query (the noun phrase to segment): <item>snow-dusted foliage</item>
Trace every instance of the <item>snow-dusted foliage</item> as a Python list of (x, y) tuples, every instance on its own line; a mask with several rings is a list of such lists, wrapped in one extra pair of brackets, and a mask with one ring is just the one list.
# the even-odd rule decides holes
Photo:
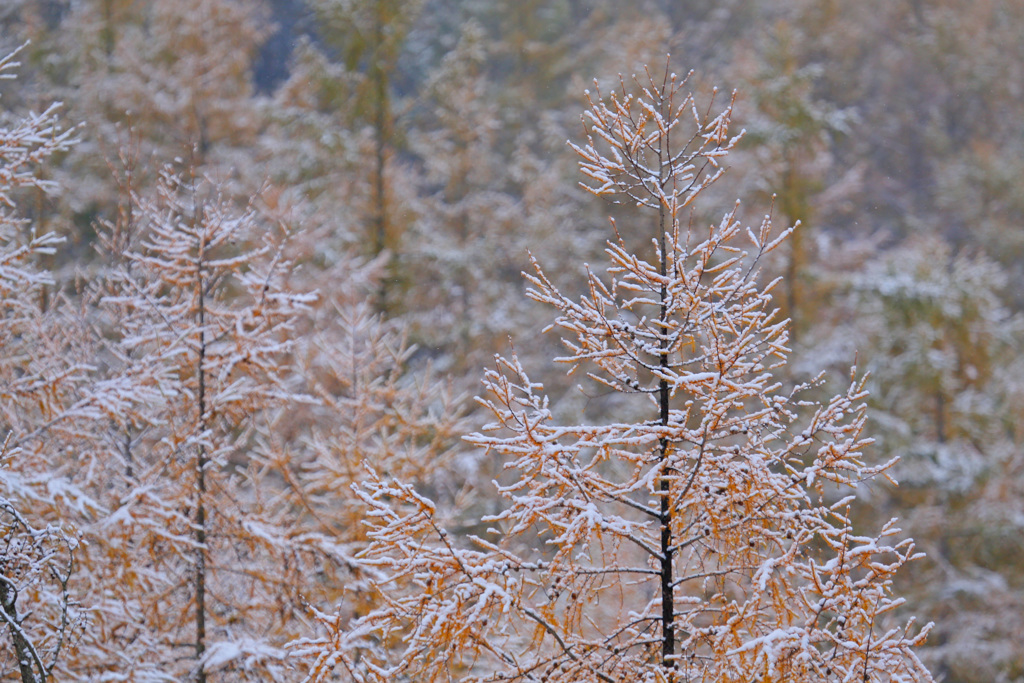
[(854, 533), (849, 514), (854, 486), (888, 468), (865, 463), (865, 384), (852, 374), (848, 390), (821, 404), (802, 397), (803, 385), (786, 391), (772, 373), (787, 361), (786, 321), (778, 319), (770, 295), (775, 283), (758, 282), (759, 259), (777, 247), (789, 231), (773, 234), (770, 217), (753, 229), (743, 228), (733, 207), (716, 226), (688, 225), (688, 208), (721, 173), (721, 160), (737, 141), (728, 134), (731, 106), (713, 117), (685, 91), (686, 80), (667, 73), (663, 80), (648, 76), (606, 98), (592, 97), (585, 118), (590, 134), (585, 145), (575, 146), (590, 191), (636, 207), (654, 219), (652, 255), (642, 256), (620, 235), (607, 246), (608, 264), (604, 278), (587, 268), (588, 292), (576, 301), (560, 294), (536, 262), (531, 297), (555, 308), (568, 353), (560, 360), (598, 386), (625, 396), (641, 419), (590, 425), (556, 425), (544, 394), (513, 353), (485, 375), (486, 397), (480, 399), (496, 420), (469, 439), (504, 460), (506, 474), (496, 485), (505, 505), (485, 535), (462, 538), (446, 530), (437, 505), (410, 485), (371, 472), (359, 490), (372, 526), (360, 561), (376, 571), (380, 604), (350, 624), (333, 615), (319, 615), (330, 636), (300, 644), (318, 657), (310, 679), (327, 680), (338, 668), (355, 680), (689, 681), (930, 681), (914, 652), (929, 629), (895, 621), (891, 612), (903, 602), (890, 593), (893, 574), (918, 554), (891, 520), (874, 536)]
[(289, 290), (285, 282), (292, 265), (282, 255), (287, 235), (261, 221), (254, 206), (238, 208), (218, 195), (216, 187), (192, 174), (165, 169), (154, 193), (131, 194), (120, 220), (105, 231), (104, 244), (113, 262), (97, 293), (100, 326), (108, 337), (106, 360), (110, 375), (123, 384), (133, 403), (124, 411), (111, 415), (106, 456), (108, 514), (89, 529), (89, 573), (103, 600), (83, 651), (81, 670), (93, 676), (120, 676), (127, 680), (203, 680), (213, 670), (221, 680), (267, 680), (284, 654), (275, 644), (274, 614), (287, 611), (287, 602), (295, 599), (276, 576), (282, 534), (260, 526), (262, 498), (248, 485), (253, 433), (268, 412), (287, 402), (305, 400), (292, 386), (289, 362), (296, 322), (317, 296)]
[(10, 461), (22, 454), (16, 449), (8, 453), (5, 445), (0, 474), (5, 493), (0, 495), (0, 522), (2, 529), (0, 552), (0, 620), (5, 637), (4, 647), (0, 651), (0, 671), (8, 675), (18, 672), (23, 683), (44, 683), (55, 672), (64, 648), (77, 637), (86, 620), (68, 589), (74, 570), (78, 539), (55, 523), (35, 528), (19, 510), (6, 493), (21, 494), (10, 475)]
[[(365, 611), (376, 599), (366, 580), (369, 571), (355, 556), (366, 543), (365, 509), (350, 487), (363, 479), (367, 465), (424, 486), (447, 499), (459, 496), (465, 475), (456, 476), (455, 457), (465, 426), (457, 405), (462, 400), (428, 370), (413, 375), (408, 369), (416, 348), (407, 344), (401, 325), (383, 320), (364, 296), (375, 289), (382, 258), (358, 268), (355, 259), (339, 262), (321, 275), (320, 283), (335, 294), (319, 302), (304, 333), (298, 336), (293, 353), (304, 392), (315, 400), (283, 405), (261, 432), (251, 475), (254, 487), (267, 500), (262, 528), (286, 534), (280, 541), (287, 546), (285, 591), (299, 598), (283, 632), (296, 636), (318, 631), (310, 614), (342, 604), (346, 616)], [(304, 671), (306, 664), (301, 657), (294, 660), (295, 671)]]
[[(266, 172), (253, 162), (252, 151), (261, 125), (259, 104), (254, 97), (251, 74), (253, 59), (266, 35), (258, 20), (263, 16), (261, 3), (235, 0), (92, 0), (51, 5), (35, 2), (27, 3), (24, 34), (33, 40), (27, 63), (45, 66), (35, 80), (64, 102), (69, 115), (88, 124), (80, 131), (81, 143), (51, 171), (62, 187), (62, 201), (48, 208), (51, 214), (112, 217), (120, 193), (110, 174), (109, 162), (127, 149), (139, 160), (135, 181), (137, 188), (154, 186), (164, 163), (193, 153), (192, 161), (206, 172), (234, 185), (221, 187), (225, 194), (244, 198), (262, 184)], [(91, 256), (85, 248), (76, 257), (85, 262)]]
[(943, 239), (920, 237), (894, 249), (874, 261), (852, 279), (859, 304), (861, 347), (871, 361), (873, 378), (885, 400), (876, 400), (885, 430), (886, 450), (901, 454), (901, 481), (936, 491), (967, 491), (989, 472), (999, 458), (986, 458), (985, 452), (995, 450), (1011, 425), (1008, 390), (1012, 374), (997, 359), (1014, 355), (1023, 323), (1004, 306), (1000, 296), (1008, 277), (999, 265), (981, 256), (955, 252)]
[[(528, 248), (559, 260), (556, 268), (576, 258), (594, 242), (581, 236), (579, 217), (588, 198), (564, 179), (574, 176), (574, 159), (565, 152), (564, 139), (576, 119), (575, 104), (563, 117), (562, 110), (540, 112), (528, 104), (538, 100), (536, 70), (548, 70), (553, 81), (560, 70), (571, 68), (556, 58), (557, 46), (521, 55), (475, 20), (462, 26), (458, 41), (426, 79), (408, 136), (410, 148), (421, 159), (415, 220), (406, 239), (403, 272), (416, 285), (407, 294), (407, 311), (417, 338), (446, 356), (446, 369), (475, 387), (479, 370), (514, 330), (540, 325), (537, 309), (520, 295), (522, 262)], [(497, 72), (489, 65), (507, 49), (525, 63), (507, 73)], [(516, 21), (509, 19), (501, 25), (514, 33)]]
[[(29, 191), (46, 193), (55, 188), (40, 177), (41, 166), (52, 156), (66, 150), (73, 143), (73, 132), (59, 128), (56, 104), (39, 113), (13, 116), (0, 127), (0, 347), (0, 499), (0, 675), (27, 683), (41, 683), (64, 674), (64, 655), (77, 639), (86, 620), (76, 598), (78, 538), (73, 528), (61, 523), (67, 512), (93, 509), (93, 503), (71, 480), (75, 472), (66, 467), (66, 456), (74, 447), (81, 421), (98, 415), (95, 402), (85, 388), (92, 368), (68, 347), (74, 331), (63, 323), (61, 298), (52, 294), (52, 279), (40, 264), (62, 240), (52, 233), (40, 234), (18, 209), (17, 200)], [(14, 54), (0, 58), (0, 78), (9, 78), (16, 63)]]
[(956, 250), (943, 239), (919, 236), (891, 249), (853, 277), (858, 326), (840, 332), (857, 342), (872, 374), (874, 411), (879, 446), (902, 459), (896, 470), (902, 486), (887, 494), (906, 509), (907, 527), (928, 551), (929, 562), (921, 567), (911, 589), (921, 612), (937, 618), (937, 645), (930, 654), (939, 667), (956, 673), (976, 670), (975, 660), (982, 656), (987, 664), (966, 680), (983, 680), (1019, 658), (1019, 652), (1002, 644), (1020, 628), (1021, 600), (1014, 586), (1018, 554), (1024, 513), (1020, 483), (1024, 465), (1019, 446), (1024, 428), (1021, 410), (1022, 364), (1005, 360), (1020, 357), (1024, 321), (1002, 301), (1009, 280), (1006, 270), (985, 256)]

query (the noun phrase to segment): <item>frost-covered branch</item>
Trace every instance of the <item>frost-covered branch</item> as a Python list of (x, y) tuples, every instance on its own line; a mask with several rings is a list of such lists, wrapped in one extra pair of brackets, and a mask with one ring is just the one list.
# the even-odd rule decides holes
[(586, 268), (584, 296), (566, 297), (532, 258), (529, 297), (557, 311), (553, 328), (562, 333), (569, 370), (623, 395), (603, 421), (563, 425), (517, 355), (499, 356), (483, 379), (485, 393), (478, 400), (492, 421), (466, 439), (504, 462), (504, 474), (494, 484), (504, 507), (480, 520), (490, 526), (486, 538), (458, 537), (440, 524), (438, 506), (412, 486), (369, 472), (359, 494), (367, 509), (370, 543), (359, 559), (377, 571), (380, 604), (345, 628), (334, 620), (320, 657), (350, 663), (356, 680), (379, 681), (400, 676), (429, 681), (721, 681), (786, 680), (932, 681), (913, 651), (929, 632), (894, 620), (893, 575), (919, 555), (891, 522), (875, 536), (855, 535), (848, 510), (858, 483), (884, 473), (892, 463), (868, 464), (864, 381), (852, 372), (848, 390), (822, 402), (811, 397), (819, 379), (787, 390), (774, 373), (788, 361), (788, 329), (772, 302), (777, 280), (762, 283), (758, 266), (790, 235), (764, 216), (756, 227), (744, 227), (736, 204), (719, 221), (702, 227), (683, 214), (724, 171), (723, 158), (738, 140), (728, 134), (732, 102), (717, 116), (698, 106), (684, 80), (667, 71), (661, 80), (650, 73), (606, 97), (588, 95), (586, 144), (574, 146), (590, 192), (629, 204), (650, 218), (653, 247), (642, 254), (621, 234), (608, 244), (605, 273)]

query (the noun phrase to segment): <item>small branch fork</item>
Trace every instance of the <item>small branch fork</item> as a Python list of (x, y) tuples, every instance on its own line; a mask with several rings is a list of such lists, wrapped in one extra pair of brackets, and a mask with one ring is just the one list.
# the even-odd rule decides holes
[[(45, 683), (51, 679), (63, 649), (72, 634), (80, 625), (79, 619), (72, 616), (71, 609), (75, 604), (70, 595), (68, 585), (75, 568), (75, 554), (77, 540), (69, 536), (57, 527), (50, 526), (40, 529), (31, 526), (10, 500), (0, 498), (0, 515), (5, 518), (4, 545), (0, 560), (0, 620), (6, 627), (11, 639), (22, 683)], [(56, 602), (57, 618), (55, 624), (42, 624), (30, 629), (27, 622), (32, 613), (19, 608), (19, 600), (27, 588), (45, 581), (47, 576), (57, 588)], [(8, 434), (0, 458), (6, 459), (11, 438)], [(46, 652), (41, 652), (38, 643), (44, 640), (49, 644)], [(55, 605), (41, 605), (49, 609)]]

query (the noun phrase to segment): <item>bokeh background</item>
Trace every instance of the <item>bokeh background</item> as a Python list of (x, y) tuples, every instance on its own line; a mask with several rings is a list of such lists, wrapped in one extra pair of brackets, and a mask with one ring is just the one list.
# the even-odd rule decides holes
[[(859, 523), (875, 528), (894, 515), (926, 554), (901, 581), (909, 612), (937, 623), (923, 655), (937, 679), (954, 683), (1024, 681), (1024, 328), (1024, 3), (1011, 0), (271, 0), (7, 0), (0, 5), (0, 53), (25, 44), (18, 81), (0, 82), (5, 111), (39, 110), (56, 99), (81, 141), (45, 171), (62, 189), (22, 207), (37, 227), (67, 236), (68, 244), (50, 263), (67, 291), (96, 268), (95, 225), (117, 217), (127, 167), (139, 189), (154, 183), (163, 164), (179, 159), (218, 182), (223, 194), (244, 204), (257, 191), (264, 205), (310, 234), (307, 262), (333, 275), (318, 286), (355, 291), (417, 347), (394, 361), (409, 379), (429, 370), (448, 379), (473, 425), (473, 394), (489, 358), (514, 340), (518, 354), (558, 397), (554, 409), (566, 419), (614, 413), (615, 403), (581, 394), (554, 362), (559, 340), (540, 333), (552, 313), (524, 297), (528, 249), (568, 292), (582, 287), (583, 262), (599, 263), (613, 214), (624, 237), (644, 244), (652, 233), (630, 213), (581, 191), (570, 141), (581, 140), (585, 90), (607, 92), (638, 74), (687, 73), (701, 101), (723, 106), (736, 91), (734, 126), (746, 136), (694, 222), (715, 221), (739, 198), (749, 223), (770, 211), (778, 225), (801, 222), (796, 234), (765, 268), (785, 278), (775, 297), (792, 324), (793, 359), (784, 381), (802, 381), (824, 367), (838, 383), (853, 363), (870, 374), (875, 460), (902, 459), (891, 472), (901, 485), (874, 484), (863, 492)], [(496, 466), (463, 449), (466, 476), (484, 476)]]

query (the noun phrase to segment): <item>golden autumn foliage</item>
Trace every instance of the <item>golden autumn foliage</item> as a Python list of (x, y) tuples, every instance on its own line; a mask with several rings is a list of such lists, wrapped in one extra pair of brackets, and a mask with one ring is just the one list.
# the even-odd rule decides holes
[[(50, 297), (54, 279), (39, 264), (63, 241), (55, 234), (37, 232), (20, 210), (18, 201), (31, 192), (47, 193), (56, 188), (43, 178), (39, 168), (51, 157), (64, 151), (74, 142), (74, 130), (61, 130), (55, 104), (38, 113), (31, 113), (0, 125), (0, 347), (0, 533), (0, 675), (30, 683), (41, 683), (66, 673), (65, 656), (89, 622), (77, 601), (78, 560), (81, 550), (75, 525), (60, 522), (72, 512), (93, 510), (95, 504), (77, 484), (74, 470), (67, 467), (64, 457), (80, 435), (83, 423), (98, 417), (96, 395), (87, 388), (89, 365), (74, 348), (75, 327), (64, 314), (61, 297)], [(0, 78), (10, 78), (17, 52), (0, 58)]]
[(914, 651), (928, 632), (891, 614), (903, 602), (891, 593), (892, 575), (918, 555), (891, 520), (875, 536), (855, 534), (848, 512), (857, 484), (888, 469), (865, 462), (865, 384), (852, 372), (847, 391), (821, 403), (806, 397), (813, 382), (786, 389), (773, 373), (787, 363), (787, 322), (778, 318), (770, 295), (777, 282), (759, 282), (759, 265), (791, 232), (774, 232), (768, 216), (755, 228), (743, 228), (735, 206), (716, 224), (697, 226), (690, 210), (705, 189), (722, 176), (722, 159), (735, 143), (728, 131), (732, 106), (713, 116), (686, 91), (686, 80), (666, 72), (663, 78), (648, 75), (607, 96), (589, 96), (586, 143), (576, 146), (588, 189), (650, 216), (653, 256), (643, 258), (634, 248), (645, 240), (619, 235), (608, 244), (605, 276), (586, 268), (587, 289), (580, 299), (563, 296), (536, 261), (529, 296), (555, 308), (567, 354), (556, 360), (622, 398), (614, 407), (621, 421), (563, 426), (554, 419), (548, 399), (513, 353), (485, 375), (483, 404), (495, 421), (467, 439), (502, 459), (506, 475), (495, 483), (504, 508), (482, 520), (491, 527), (485, 535), (461, 537), (444, 529), (444, 512), (412, 485), (372, 473), (359, 488), (371, 526), (368, 545), (358, 558), (374, 572), (380, 604), (356, 619), (320, 615), (329, 636), (299, 643), (305, 654), (316, 654), (312, 680), (327, 680), (342, 670), (351, 680), (484, 681), (931, 681)]

